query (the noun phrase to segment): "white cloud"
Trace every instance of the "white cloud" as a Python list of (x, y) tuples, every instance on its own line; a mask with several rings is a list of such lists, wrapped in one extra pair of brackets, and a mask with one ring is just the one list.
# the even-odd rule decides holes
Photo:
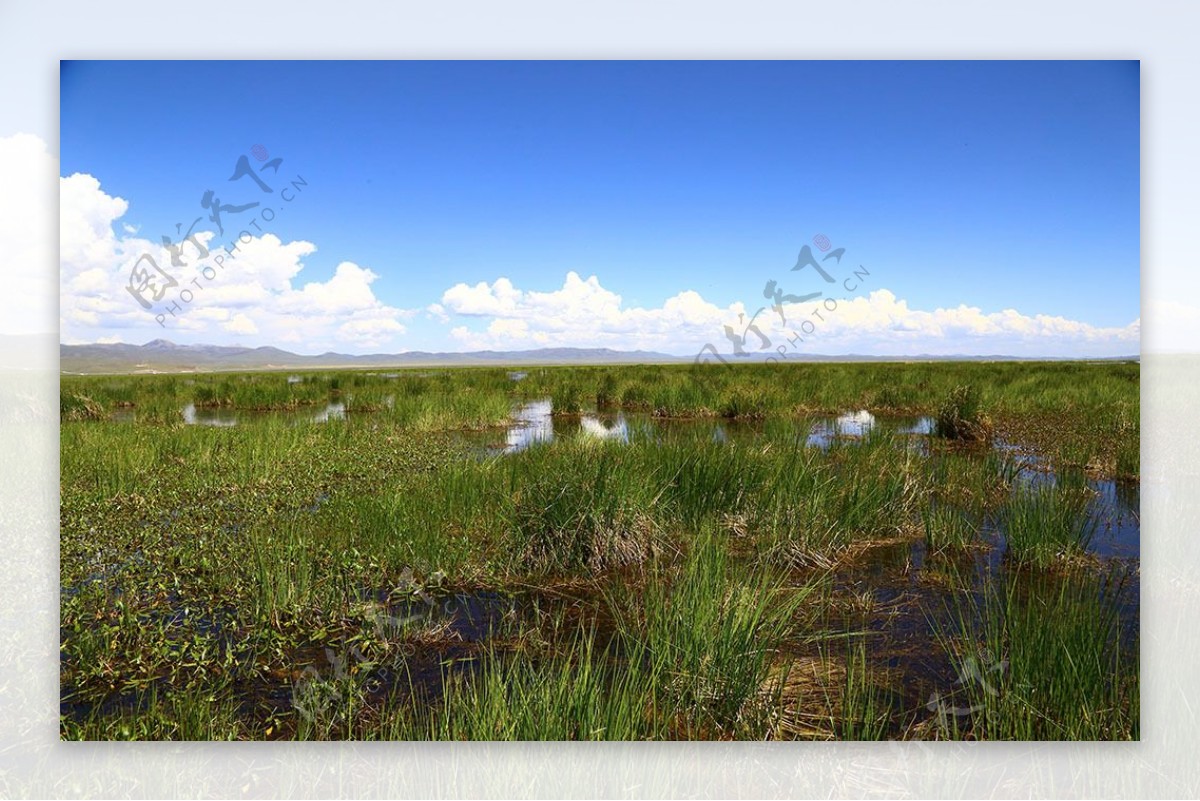
[(515, 312), (522, 295), (507, 278), (500, 277), (492, 285), (482, 282), (471, 287), (461, 282), (445, 292), (442, 299), (444, 305), (459, 314), (474, 316), (492, 316), (508, 314)]
[[(187, 341), (244, 342), (246, 338), (303, 351), (404, 350), (405, 321), (417, 314), (450, 327), (451, 349), (508, 349), (566, 346), (656, 350), (691, 356), (708, 342), (727, 354), (732, 350), (724, 326), (741, 333), (763, 300), (718, 306), (692, 290), (681, 291), (654, 307), (626, 306), (620, 294), (603, 287), (598, 277), (567, 273), (561, 287), (547, 291), (519, 288), (503, 276), (490, 283), (456, 284), (422, 309), (406, 310), (385, 305), (374, 293), (380, 277), (367, 266), (344, 260), (323, 280), (304, 267), (318, 246), (303, 240), (285, 242), (269, 232), (242, 244), (210, 281), (194, 267), (173, 268), (170, 254), (159, 242), (137, 235), (142, 226), (126, 220), (129, 202), (106, 193), (98, 180), (87, 173), (58, 178), (57, 162), (37, 136), (0, 137), (0, 171), (9, 187), (0, 196), (0, 263), (9, 266), (9, 291), (5, 293), (5, 331), (30, 332), (45, 328), (53, 303), (53, 276), (41, 267), (53, 265), (51, 194), (58, 179), (60, 197), (60, 339), (65, 342), (112, 341), (140, 342), (159, 336)], [(754, 319), (774, 351), (798, 333), (805, 338), (790, 353), (1108, 355), (1136, 353), (1140, 343), (1140, 319), (1121, 327), (1097, 327), (1081, 321), (1011, 309), (987, 311), (974, 305), (920, 310), (882, 287), (828, 310), (817, 302), (784, 306), (785, 325), (769, 307)], [(131, 267), (145, 253), (179, 281), (163, 300), (172, 301), (187, 287), (195, 298), (163, 328), (154, 321), (164, 302), (148, 313), (127, 290)], [(1200, 314), (1185, 292), (1181, 298), (1146, 303), (1153, 323), (1147, 333), (1158, 349), (1169, 349), (1176, 338), (1194, 339)], [(197, 238), (215, 254), (220, 250), (211, 231), (198, 231)], [(749, 331), (745, 348), (753, 352), (762, 343)], [(195, 263), (188, 245), (183, 257)]]
[(378, 278), (376, 274), (351, 262), (342, 262), (336, 267), (334, 276), (328, 281), (323, 283), (317, 282), (305, 284), (301, 292), (290, 294), (287, 298), (288, 305), (293, 312), (315, 314), (344, 314), (371, 307), (376, 302), (370, 284)]
[(621, 296), (604, 288), (595, 275), (584, 280), (576, 272), (568, 272), (561, 288), (550, 292), (520, 291), (506, 278), (473, 286), (459, 284), (446, 290), (440, 302), (445, 312), (473, 318), (491, 318), (483, 331), (460, 325), (452, 329), (451, 335), (463, 349), (508, 349), (552, 346), (603, 347), (630, 349), (686, 350), (688, 341), (704, 339), (719, 331), (722, 320), (736, 317), (743, 310), (741, 304), (720, 308), (703, 300), (699, 294), (689, 290), (670, 298), (659, 309), (624, 308)]
[(238, 313), (222, 325), (223, 329), (234, 334), (253, 335), (259, 333), (259, 329), (255, 323), (243, 313)]
[[(948, 354), (1052, 355), (1113, 355), (1139, 352), (1140, 319), (1122, 327), (1099, 327), (1062, 317), (1040, 314), (1029, 315), (1010, 308), (990, 313), (971, 306), (917, 310), (885, 288), (851, 299), (822, 299), (783, 306), (782, 313), (770, 307), (750, 310), (739, 303), (720, 308), (692, 290), (680, 292), (656, 308), (624, 307), (620, 296), (604, 288), (595, 275), (585, 280), (570, 271), (560, 289), (549, 292), (523, 291), (504, 278), (488, 283), (454, 285), (442, 295), (443, 313), (467, 318), (468, 324), (454, 327), (450, 334), (463, 349), (523, 349), (550, 345), (652, 350), (693, 356), (708, 342), (728, 356), (734, 351), (725, 326), (739, 339), (744, 336), (743, 350), (768, 355), (783, 347), (786, 355), (857, 353), (886, 355)], [(763, 337), (748, 327), (753, 324)]]
[(436, 320), (441, 323), (447, 323), (450, 319), (442, 305), (438, 303), (433, 303), (426, 307), (427, 317)]
[(362, 317), (349, 321), (338, 328), (338, 334), (341, 339), (347, 341), (354, 341), (365, 346), (378, 347), (386, 343), (394, 336), (405, 333), (405, 327), (389, 316), (379, 316), (374, 318)]
[(856, 347), (871, 346), (871, 353), (994, 354), (1031, 355), (1097, 355), (1106, 349), (1114, 354), (1136, 354), (1140, 343), (1140, 319), (1121, 327), (1099, 327), (1080, 321), (1044, 314), (1027, 315), (1013, 309), (985, 312), (980, 308), (966, 305), (928, 310), (914, 309), (888, 289), (877, 289), (865, 296), (840, 301), (832, 312), (821, 306), (823, 320), (812, 315), (813, 304), (785, 307), (785, 316), (804, 333), (803, 321), (808, 320), (814, 327), (813, 340)]
[[(172, 264), (172, 255), (161, 243), (134, 236), (135, 226), (121, 222), (119, 237), (113, 229), (129, 208), (126, 200), (107, 194), (93, 175), (77, 174), (60, 179), (61, 216), (60, 335), (64, 341), (93, 341), (118, 336), (133, 343), (159, 337), (219, 343), (243, 342), (247, 336), (262, 344), (283, 344), (309, 351), (329, 350), (403, 349), (397, 338), (407, 332), (401, 321), (415, 313), (383, 304), (371, 287), (380, 277), (369, 269), (347, 260), (338, 264), (329, 279), (304, 281), (305, 260), (317, 251), (316, 244), (301, 240), (285, 242), (270, 232), (238, 243), (237, 251), (225, 254), (210, 231), (196, 231), (196, 238), (211, 254), (203, 260), (191, 244), (181, 244), (182, 266)], [(176, 280), (157, 301), (144, 292), (152, 308), (144, 309), (128, 289), (135, 264), (146, 269), (162, 284)], [(166, 312), (173, 302), (178, 310), (174, 316)], [(158, 277), (155, 265), (168, 277)], [(162, 326), (155, 318), (165, 314)]]

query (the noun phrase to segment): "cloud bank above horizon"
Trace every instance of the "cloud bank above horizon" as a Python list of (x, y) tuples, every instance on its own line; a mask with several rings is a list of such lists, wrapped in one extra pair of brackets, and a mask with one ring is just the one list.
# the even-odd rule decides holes
[(954, 308), (914, 309), (887, 288), (867, 289), (867, 275), (855, 282), (866, 294), (848, 298), (827, 296), (804, 302), (747, 306), (739, 302), (721, 308), (692, 290), (684, 290), (656, 308), (625, 307), (621, 296), (604, 288), (595, 274), (585, 280), (569, 271), (561, 288), (550, 292), (520, 291), (506, 278), (470, 286), (460, 283), (447, 290), (431, 311), (444, 317), (450, 314), (480, 320), (478, 326), (458, 325), (450, 333), (465, 350), (510, 350), (553, 346), (604, 347), (661, 351), (694, 356), (706, 343), (729, 355), (739, 346), (748, 355), (791, 357), (800, 353), (894, 355), (1127, 355), (1139, 351), (1140, 319), (1120, 328), (1103, 328), (1057, 316), (1023, 314), (1011, 308), (992, 313), (964, 304)]
[[(99, 179), (83, 172), (59, 178), (56, 161), (37, 137), (22, 135), (0, 139), (0, 165), (9, 166), (18, 184), (8, 193), (0, 233), (0, 257), (26, 265), (53, 258), (38, 236), (37, 204), (28, 199), (48, 194), (45, 185), (57, 178), (60, 192), (60, 342), (123, 342), (137, 344), (162, 337), (183, 343), (275, 345), (301, 353), (348, 352), (511, 350), (558, 346), (650, 350), (688, 356), (709, 344), (728, 357), (737, 339), (747, 353), (913, 355), (1111, 356), (1139, 352), (1140, 318), (1122, 327), (1098, 327), (1083, 321), (1013, 309), (989, 309), (965, 303), (952, 308), (917, 309), (868, 274), (857, 284), (855, 297), (823, 296), (815, 300), (778, 306), (761, 297), (722, 305), (685, 286), (657, 305), (630, 305), (595, 274), (584, 277), (567, 267), (540, 287), (518, 287), (502, 274), (487, 282), (454, 284), (418, 308), (402, 308), (383, 302), (375, 291), (397, 277), (347, 259), (338, 262), (331, 274), (315, 275), (305, 262), (319, 247), (308, 240), (284, 241), (270, 232), (251, 237), (213, 280), (200, 280), (202, 262), (171, 270), (181, 287), (204, 285), (182, 312), (160, 323), (129, 294), (130, 271), (143, 253), (167, 267), (172, 254), (124, 220), (130, 203), (105, 191)], [(213, 231), (197, 231), (197, 239), (215, 254), (221, 251)], [(29, 305), (9, 295), (10, 313), (23, 307), (32, 327)], [(23, 275), (34, 295), (39, 274), (29, 269)]]

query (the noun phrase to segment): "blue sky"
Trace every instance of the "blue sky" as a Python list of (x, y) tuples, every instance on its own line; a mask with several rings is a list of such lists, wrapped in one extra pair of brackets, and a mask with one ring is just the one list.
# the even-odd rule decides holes
[[(706, 341), (730, 347), (722, 327), (765, 306), (764, 283), (774, 278), (788, 293), (837, 295), (842, 311), (803, 343), (811, 352), (1014, 353), (1021, 355), (1109, 355), (1139, 350), (1139, 68), (1137, 62), (1058, 62), (64, 62), (61, 74), (61, 173), (63, 188), (63, 341), (177, 341), (280, 345), (296, 351), (454, 350), (566, 344), (648, 348), (692, 355)], [(226, 268), (175, 315), (139, 308), (125, 288), (133, 260), (162, 235), (207, 213), (199, 199), (212, 188), (225, 204), (273, 200), (279, 212), (243, 266)], [(227, 181), (237, 160), (259, 143), (282, 164), (259, 175), (277, 186), (301, 175), (308, 186), (288, 205), (261, 193), (249, 180)], [(847, 249), (830, 287), (810, 269), (792, 272), (799, 251), (818, 233)], [(210, 251), (229, 241), (254, 213), (225, 213), (225, 237), (206, 216), (196, 230), (213, 229)], [(758, 318), (775, 344), (811, 304)], [(840, 282), (861, 263), (871, 274), (850, 294)]]

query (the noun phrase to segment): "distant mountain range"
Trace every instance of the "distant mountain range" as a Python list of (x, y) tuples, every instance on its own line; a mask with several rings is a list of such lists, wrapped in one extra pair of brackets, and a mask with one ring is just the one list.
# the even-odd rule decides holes
[(163, 339), (157, 339), (143, 345), (113, 344), (60, 345), (60, 371), (70, 373), (154, 372), (291, 369), (299, 368), (512, 365), (666, 363), (684, 361), (681, 357), (646, 351), (618, 351), (605, 348), (548, 348), (520, 351), (482, 351), (455, 353), (414, 351), (390, 354), (353, 355), (329, 352), (318, 355), (303, 355), (268, 346), (254, 348), (234, 346), (202, 345), (179, 345)]
[[(179, 345), (164, 339), (156, 339), (143, 345), (117, 344), (60, 345), (60, 370), (67, 374), (293, 369), (310, 368), (503, 365), (675, 363), (690, 362), (692, 358), (648, 351), (619, 351), (606, 348), (547, 348), (517, 351), (481, 351), (454, 353), (414, 351), (390, 354), (351, 355), (329, 352), (318, 355), (301, 355), (273, 347), (251, 347), (204, 345)], [(1013, 356), (919, 355), (910, 356), (826, 355), (790, 356), (789, 361), (1000, 361), (1020, 360)], [(1139, 357), (1135, 355), (1088, 361), (1136, 361)], [(745, 361), (763, 361), (770, 353), (750, 355)]]

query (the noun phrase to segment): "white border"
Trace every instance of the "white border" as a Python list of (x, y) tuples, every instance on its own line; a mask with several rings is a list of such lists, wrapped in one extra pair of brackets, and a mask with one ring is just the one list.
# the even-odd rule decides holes
[[(82, 744), (57, 741), (57, 358), (52, 343), (2, 339), (0, 363), (11, 364), (34, 348), (39, 369), (0, 373), (0, 496), (5, 545), (0, 560), (0, 792), (5, 796), (235, 797), (509, 796), (530, 797), (1022, 796), (1195, 797), (1200, 794), (1200, 696), (1196, 683), (1200, 654), (1200, 546), (1199, 438), (1193, 418), (1200, 396), (1200, 357), (1147, 357), (1143, 374), (1143, 742), (1130, 744), (484, 744)], [(1199, 4), (1015, 1), (1003, 5), (877, 2), (609, 2), (586, 5), (557, 2), (340, 3), (318, 9), (295, 2), (213, 2), (190, 4), (130, 2), (0, 6), (0, 56), (5, 70), (0, 137), (21, 131), (39, 134), (57, 152), (58, 58), (1131, 58), (1143, 60), (1143, 305), (1197, 296), (1191, 248), (1196, 209)], [(1161, 328), (1153, 315), (1142, 322), (1146, 351), (1200, 351), (1189, 331)], [(219, 125), (227, 110), (216, 97), (199, 120), (184, 114), (179, 124)], [(56, 330), (56, 298), (29, 298), (47, 308), (46, 331)], [(4, 264), (1, 269), (57, 271), (55, 266)]]

